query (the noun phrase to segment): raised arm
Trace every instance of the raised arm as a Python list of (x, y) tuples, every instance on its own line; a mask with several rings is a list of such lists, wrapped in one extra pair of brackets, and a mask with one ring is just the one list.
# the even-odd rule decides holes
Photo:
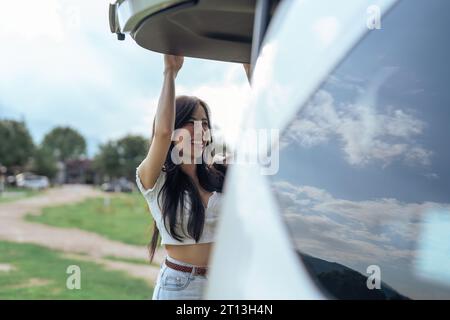
[(170, 146), (172, 134), (174, 130), (175, 116), (175, 79), (183, 64), (184, 58), (182, 57), (170, 55), (164, 55), (164, 75), (163, 86), (159, 100), (155, 118), (153, 135), (148, 154), (141, 164), (138, 174), (145, 189), (153, 188), (156, 182), (166, 158)]

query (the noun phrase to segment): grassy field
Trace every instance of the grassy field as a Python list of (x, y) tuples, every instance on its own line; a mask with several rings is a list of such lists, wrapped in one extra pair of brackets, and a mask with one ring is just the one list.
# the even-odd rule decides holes
[(140, 193), (135, 192), (130, 194), (113, 195), (109, 204), (105, 206), (104, 199), (100, 198), (89, 199), (83, 202), (71, 205), (58, 206), (45, 208), (40, 216), (29, 215), (25, 218), (29, 221), (37, 222), (59, 227), (76, 228), (94, 232), (113, 240), (117, 240), (126, 243), (136, 245), (147, 245), (150, 241), (153, 230), (153, 221), (146, 202)]
[(4, 203), (6, 202), (13, 201), (28, 197), (34, 196), (42, 193), (44, 191), (41, 191), (26, 189), (14, 187), (9, 187), (7, 188), (6, 188), (5, 192), (0, 194), (0, 203)]
[[(142, 280), (133, 278), (119, 271), (109, 271), (94, 263), (64, 257), (62, 253), (31, 244), (20, 244), (0, 241), (0, 299), (131, 299), (151, 299), (153, 289)], [(72, 265), (80, 266), (81, 275), (81, 289), (67, 289), (66, 282), (70, 274), (67, 274), (67, 268)]]
[[(112, 261), (126, 262), (129, 263), (138, 264), (149, 265), (149, 260), (143, 259), (126, 258), (113, 256), (106, 256), (105, 259)], [(157, 267), (161, 266), (158, 263), (153, 261), (151, 264), (152, 265)]]

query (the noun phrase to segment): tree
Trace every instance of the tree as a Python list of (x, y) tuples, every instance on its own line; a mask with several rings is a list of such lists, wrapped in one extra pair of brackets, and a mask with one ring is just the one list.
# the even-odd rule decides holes
[(86, 142), (83, 136), (77, 131), (69, 127), (56, 127), (46, 134), (44, 138), (42, 143), (42, 147), (46, 149), (51, 151), (56, 158), (56, 160), (63, 161), (73, 159), (78, 159), (82, 156), (86, 156)]
[(31, 136), (24, 122), (22, 120), (21, 122), (13, 120), (0, 120), (0, 163), (6, 167), (19, 166), (25, 166), (33, 154), (35, 147)]
[(131, 180), (134, 179), (136, 168), (145, 157), (148, 151), (148, 140), (138, 135), (128, 135), (116, 141), (110, 141), (100, 146), (99, 151), (94, 160), (94, 168), (102, 174), (106, 174), (111, 178), (125, 177)]
[(46, 176), (51, 179), (55, 177), (58, 171), (57, 162), (55, 157), (52, 151), (45, 147), (41, 145), (40, 147), (36, 149), (31, 166), (33, 171), (37, 174)]
[(106, 175), (110, 177), (116, 177), (120, 176), (120, 162), (119, 158), (120, 158), (118, 150), (117, 142), (113, 141), (109, 141), (99, 147), (99, 153), (95, 156), (93, 166), (96, 171), (102, 175)]
[(146, 156), (148, 152), (149, 145), (148, 140), (140, 136), (134, 135), (128, 135), (118, 141), (119, 153), (119, 160), (122, 172), (122, 176), (126, 177), (131, 180), (134, 179), (136, 172), (136, 168), (140, 163)]

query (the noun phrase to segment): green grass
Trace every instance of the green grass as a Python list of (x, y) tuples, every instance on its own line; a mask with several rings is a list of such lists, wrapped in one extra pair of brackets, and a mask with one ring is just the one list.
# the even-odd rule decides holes
[[(153, 289), (143, 280), (136, 279), (120, 271), (109, 271), (94, 263), (63, 257), (61, 253), (35, 245), (15, 243), (0, 241), (0, 265), (10, 265), (13, 269), (9, 271), (0, 270), (0, 299), (106, 299), (151, 299)], [(67, 278), (71, 275), (66, 273), (69, 265), (76, 265), (80, 267), (81, 273), (81, 289), (70, 290), (66, 286)]]
[(44, 208), (43, 212), (40, 216), (29, 215), (25, 218), (29, 221), (37, 222), (59, 227), (70, 228), (77, 228), (97, 233), (111, 239), (134, 245), (147, 245), (150, 241), (153, 230), (153, 221), (146, 202), (140, 193), (136, 192), (129, 194), (112, 195), (110, 205), (105, 207), (103, 198), (97, 198), (89, 199), (83, 202), (70, 205), (59, 206)]
[[(149, 260), (141, 259), (127, 258), (112, 256), (107, 256), (103, 258), (105, 258), (112, 261), (126, 262), (127, 263), (140, 264), (149, 265)], [(160, 267), (159, 263), (153, 262), (150, 264), (157, 267)]]
[(5, 193), (0, 193), (0, 203), (3, 203), (18, 200), (24, 198), (30, 197), (41, 194), (44, 192), (42, 191), (34, 190), (21, 188), (13, 187), (8, 187), (5, 189)]

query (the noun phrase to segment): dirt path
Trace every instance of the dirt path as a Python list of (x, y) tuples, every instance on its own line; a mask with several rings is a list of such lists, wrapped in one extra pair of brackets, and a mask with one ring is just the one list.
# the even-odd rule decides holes
[[(0, 204), (0, 240), (6, 240), (21, 243), (33, 243), (70, 254), (84, 254), (87, 259), (103, 264), (107, 269), (122, 270), (135, 277), (143, 278), (152, 285), (156, 279), (159, 268), (154, 266), (107, 260), (105, 257), (112, 256), (119, 258), (147, 259), (148, 255), (145, 247), (131, 245), (108, 239), (95, 233), (73, 228), (74, 229), (61, 228), (25, 221), (24, 217), (28, 214), (40, 214), (42, 208), (49, 206), (78, 202), (90, 197), (109, 196), (109, 195), (85, 185), (67, 185), (48, 190), (44, 194), (11, 202)], [(165, 251), (161, 249), (155, 253), (154, 263), (161, 264)]]

